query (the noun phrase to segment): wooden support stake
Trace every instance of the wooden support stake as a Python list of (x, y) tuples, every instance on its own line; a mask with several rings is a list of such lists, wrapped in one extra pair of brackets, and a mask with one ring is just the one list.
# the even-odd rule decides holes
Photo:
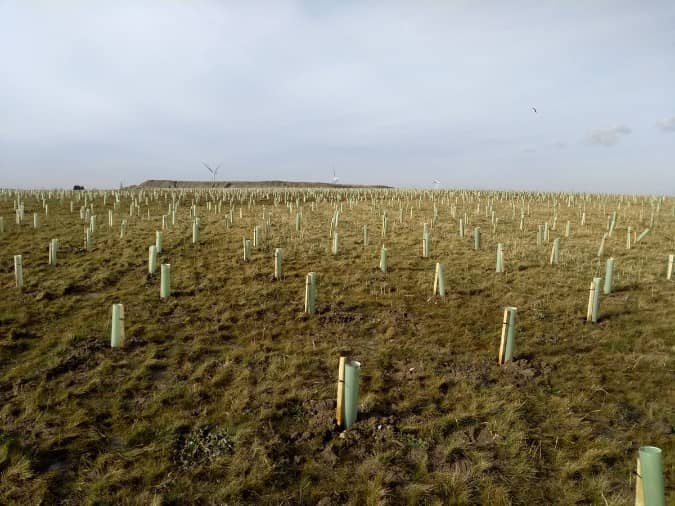
[(635, 490), (636, 494), (635, 495), (635, 506), (645, 506), (644, 499), (644, 492), (642, 476), (642, 472), (640, 463), (640, 459), (638, 457), (637, 462), (636, 484)]
[(499, 365), (502, 365), (504, 362), (506, 347), (507, 335), (509, 319), (509, 313), (508, 308), (504, 310), (503, 322), (499, 354)]
[(586, 320), (591, 322), (592, 316), (593, 299), (594, 297), (595, 283), (591, 281), (589, 292), (589, 297), (587, 311), (587, 315)]
[(339, 368), (338, 373), (337, 394), (336, 417), (338, 426), (341, 427), (343, 426), (343, 419), (344, 387), (344, 380), (345, 362), (346, 358), (342, 355), (339, 359)]

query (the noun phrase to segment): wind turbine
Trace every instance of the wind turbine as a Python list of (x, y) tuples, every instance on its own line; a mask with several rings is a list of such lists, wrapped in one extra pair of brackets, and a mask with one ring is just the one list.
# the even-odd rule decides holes
[(218, 171), (220, 168), (222, 164), (221, 162), (215, 169), (214, 169), (204, 162), (202, 162), (203, 164), (212, 175), (213, 182), (215, 183), (215, 181)]

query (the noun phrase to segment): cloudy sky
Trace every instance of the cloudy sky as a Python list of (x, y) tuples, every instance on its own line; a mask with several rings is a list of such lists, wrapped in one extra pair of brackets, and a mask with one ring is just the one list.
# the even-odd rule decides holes
[(152, 178), (205, 179), (210, 175), (200, 163), (222, 163), (221, 179), (279, 179), (329, 181), (332, 168), (343, 182), (429, 187), (436, 178), (446, 187), (514, 188), (556, 190), (675, 193), (675, 1), (660, 1), (388, 1), (280, 0), (260, 1), (67, 1), (0, 0), (0, 187), (64, 186), (113, 187)]

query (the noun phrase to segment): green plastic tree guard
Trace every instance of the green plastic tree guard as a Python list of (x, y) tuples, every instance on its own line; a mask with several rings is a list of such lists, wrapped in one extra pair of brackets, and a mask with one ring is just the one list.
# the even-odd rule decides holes
[(434, 295), (438, 294), (440, 297), (444, 297), (446, 293), (445, 290), (444, 271), (442, 266), (440, 263), (436, 263), (436, 267), (434, 281), (434, 286), (433, 291)]
[(171, 274), (171, 264), (162, 264), (160, 271), (160, 298), (167, 298), (170, 296)]
[(665, 489), (663, 472), (662, 451), (660, 448), (652, 446), (644, 446), (639, 448), (639, 458), (644, 499), (644, 506), (665, 506)]
[(380, 259), (380, 263), (379, 265), (380, 269), (383, 273), (387, 273), (388, 269), (388, 251), (386, 247), (382, 246), (381, 251)]
[(430, 239), (428, 235), (424, 237), (423, 236), (422, 253), (423, 258), (429, 258), (430, 254)]
[(274, 257), (274, 278), (280, 281), (282, 274), (282, 248), (275, 248)]
[(112, 317), (111, 340), (111, 348), (117, 348), (123, 346), (124, 334), (124, 308), (123, 304), (112, 304)]
[(600, 294), (600, 284), (602, 280), (600, 277), (595, 277), (590, 285), (588, 306), (587, 313), (587, 321), (592, 321), (590, 322), (596, 323), (598, 319), (599, 304)]
[(512, 360), (515, 350), (516, 328), (517, 311), (517, 307), (506, 307), (504, 313), (501, 340), (499, 354), (499, 364), (501, 365)]
[(15, 277), (16, 287), (20, 289), (23, 287), (23, 262), (22, 255), (14, 255), (14, 259)]
[(259, 248), (261, 244), (260, 226), (255, 225), (254, 229), (253, 242), (253, 247), (255, 248)]
[(155, 245), (151, 245), (148, 249), (149, 250), (148, 255), (148, 270), (149, 274), (153, 274), (156, 272), (157, 262), (157, 249)]
[(55, 267), (57, 264), (58, 239), (51, 239), (50, 243), (49, 244), (49, 264)]
[(559, 259), (560, 239), (556, 238), (554, 241), (551, 254), (550, 260), (550, 264), (553, 265), (558, 265), (559, 261)]
[(638, 236), (636, 241), (634, 242), (638, 243), (639, 242), (646, 237), (646, 235), (651, 231), (649, 230), (651, 229), (647, 228)]
[(306, 278), (305, 299), (305, 313), (310, 314), (315, 314), (316, 296), (316, 276), (315, 272), (308, 273)]
[(609, 257), (606, 262), (606, 269), (604, 281), (603, 292), (606, 296), (607, 295), (612, 293), (613, 283), (614, 257)]
[(196, 219), (193, 221), (192, 232), (192, 242), (193, 244), (197, 244), (199, 240), (199, 223)]
[(251, 240), (247, 239), (243, 239), (244, 251), (244, 261), (246, 262), (250, 261), (251, 257)]
[(350, 361), (345, 363), (344, 380), (344, 428), (349, 429), (357, 419), (359, 395), (359, 380), (361, 364), (357, 361)]
[(503, 257), (503, 247), (502, 243), (498, 243), (497, 247), (496, 266), (496, 273), (500, 273), (504, 272)]

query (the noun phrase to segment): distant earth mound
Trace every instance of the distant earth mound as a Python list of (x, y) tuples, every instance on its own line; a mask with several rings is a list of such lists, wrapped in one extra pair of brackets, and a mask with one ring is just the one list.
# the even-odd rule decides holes
[(320, 182), (301, 182), (276, 180), (264, 181), (189, 181), (171, 180), (156, 180), (148, 180), (129, 188), (198, 188), (202, 187), (207, 188), (246, 188), (263, 187), (267, 188), (271, 187), (278, 188), (392, 188), (392, 187), (381, 185), (357, 185), (335, 184)]

